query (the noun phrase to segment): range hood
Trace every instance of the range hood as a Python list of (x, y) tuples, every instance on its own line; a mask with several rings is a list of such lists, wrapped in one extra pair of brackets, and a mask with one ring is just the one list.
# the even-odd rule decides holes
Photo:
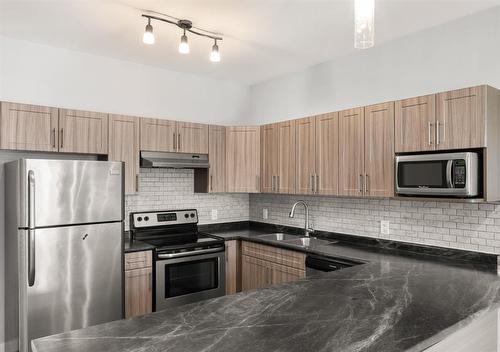
[(209, 164), (208, 155), (206, 154), (178, 153), (170, 152), (141, 152), (140, 166), (147, 168), (181, 168), (204, 169), (209, 169)]

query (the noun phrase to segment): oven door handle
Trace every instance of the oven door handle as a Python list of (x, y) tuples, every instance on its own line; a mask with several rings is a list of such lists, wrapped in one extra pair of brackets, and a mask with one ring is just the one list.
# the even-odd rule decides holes
[(447, 161), (446, 170), (446, 177), (447, 187), (450, 188), (454, 188), (452, 173), (453, 160), (449, 160)]
[(186, 252), (175, 253), (163, 254), (158, 254), (158, 258), (161, 259), (169, 259), (183, 257), (201, 254), (217, 252), (224, 251), (224, 247), (222, 245), (221, 247), (204, 249)]

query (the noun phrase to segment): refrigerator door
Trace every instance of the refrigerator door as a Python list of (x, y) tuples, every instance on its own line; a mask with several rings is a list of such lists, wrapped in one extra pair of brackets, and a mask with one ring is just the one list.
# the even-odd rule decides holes
[[(25, 228), (29, 226), (37, 228), (42, 227), (117, 221), (123, 220), (124, 216), (123, 185), (123, 163), (119, 162), (28, 159), (22, 159), (18, 162), (20, 191), (19, 228)], [(34, 224), (29, 224), (29, 201), (30, 191), (33, 197), (35, 213)]]
[[(25, 319), (21, 318), (20, 325), (20, 351), (29, 351), (32, 339), (123, 318), (123, 291), (122, 222), (90, 225), (37, 229), (34, 233), (35, 246), (34, 284), (29, 287), (27, 275), (20, 275), (21, 299), (21, 312), (26, 312)], [(19, 230), (21, 248), (27, 248), (28, 230)]]

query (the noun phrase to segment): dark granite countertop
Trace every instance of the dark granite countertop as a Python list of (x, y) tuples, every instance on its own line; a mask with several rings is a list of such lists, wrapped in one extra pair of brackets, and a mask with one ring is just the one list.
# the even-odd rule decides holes
[[(457, 330), (475, 317), (483, 316), (500, 301), (500, 279), (472, 254), (465, 254), (460, 251), (444, 250), (441, 256), (434, 255), (438, 249), (413, 247), (405, 251), (382, 242), (379, 247), (367, 245), (359, 238), (360, 245), (347, 241), (335, 243), (328, 239), (314, 239), (307, 249), (267, 240), (266, 243), (308, 252), (355, 259), (368, 263), (346, 269), (303, 279), (293, 282), (195, 303), (131, 319), (117, 321), (35, 340), (33, 346), (35, 352), (84, 351), (106, 352), (131, 351), (284, 351), (421, 351)], [(249, 229), (204, 228), (206, 232), (228, 239), (243, 239), (265, 242), (257, 236), (270, 230), (257, 227)]]

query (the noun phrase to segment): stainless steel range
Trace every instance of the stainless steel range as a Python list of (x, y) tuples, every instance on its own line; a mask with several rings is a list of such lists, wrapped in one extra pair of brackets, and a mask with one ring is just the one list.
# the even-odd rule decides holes
[(224, 240), (198, 231), (198, 215), (195, 209), (185, 210), (138, 212), (130, 213), (130, 221), (131, 241), (138, 240), (154, 245), (154, 275), (155, 279), (154, 290), (154, 310), (160, 310), (170, 307), (225, 295), (225, 251)]

